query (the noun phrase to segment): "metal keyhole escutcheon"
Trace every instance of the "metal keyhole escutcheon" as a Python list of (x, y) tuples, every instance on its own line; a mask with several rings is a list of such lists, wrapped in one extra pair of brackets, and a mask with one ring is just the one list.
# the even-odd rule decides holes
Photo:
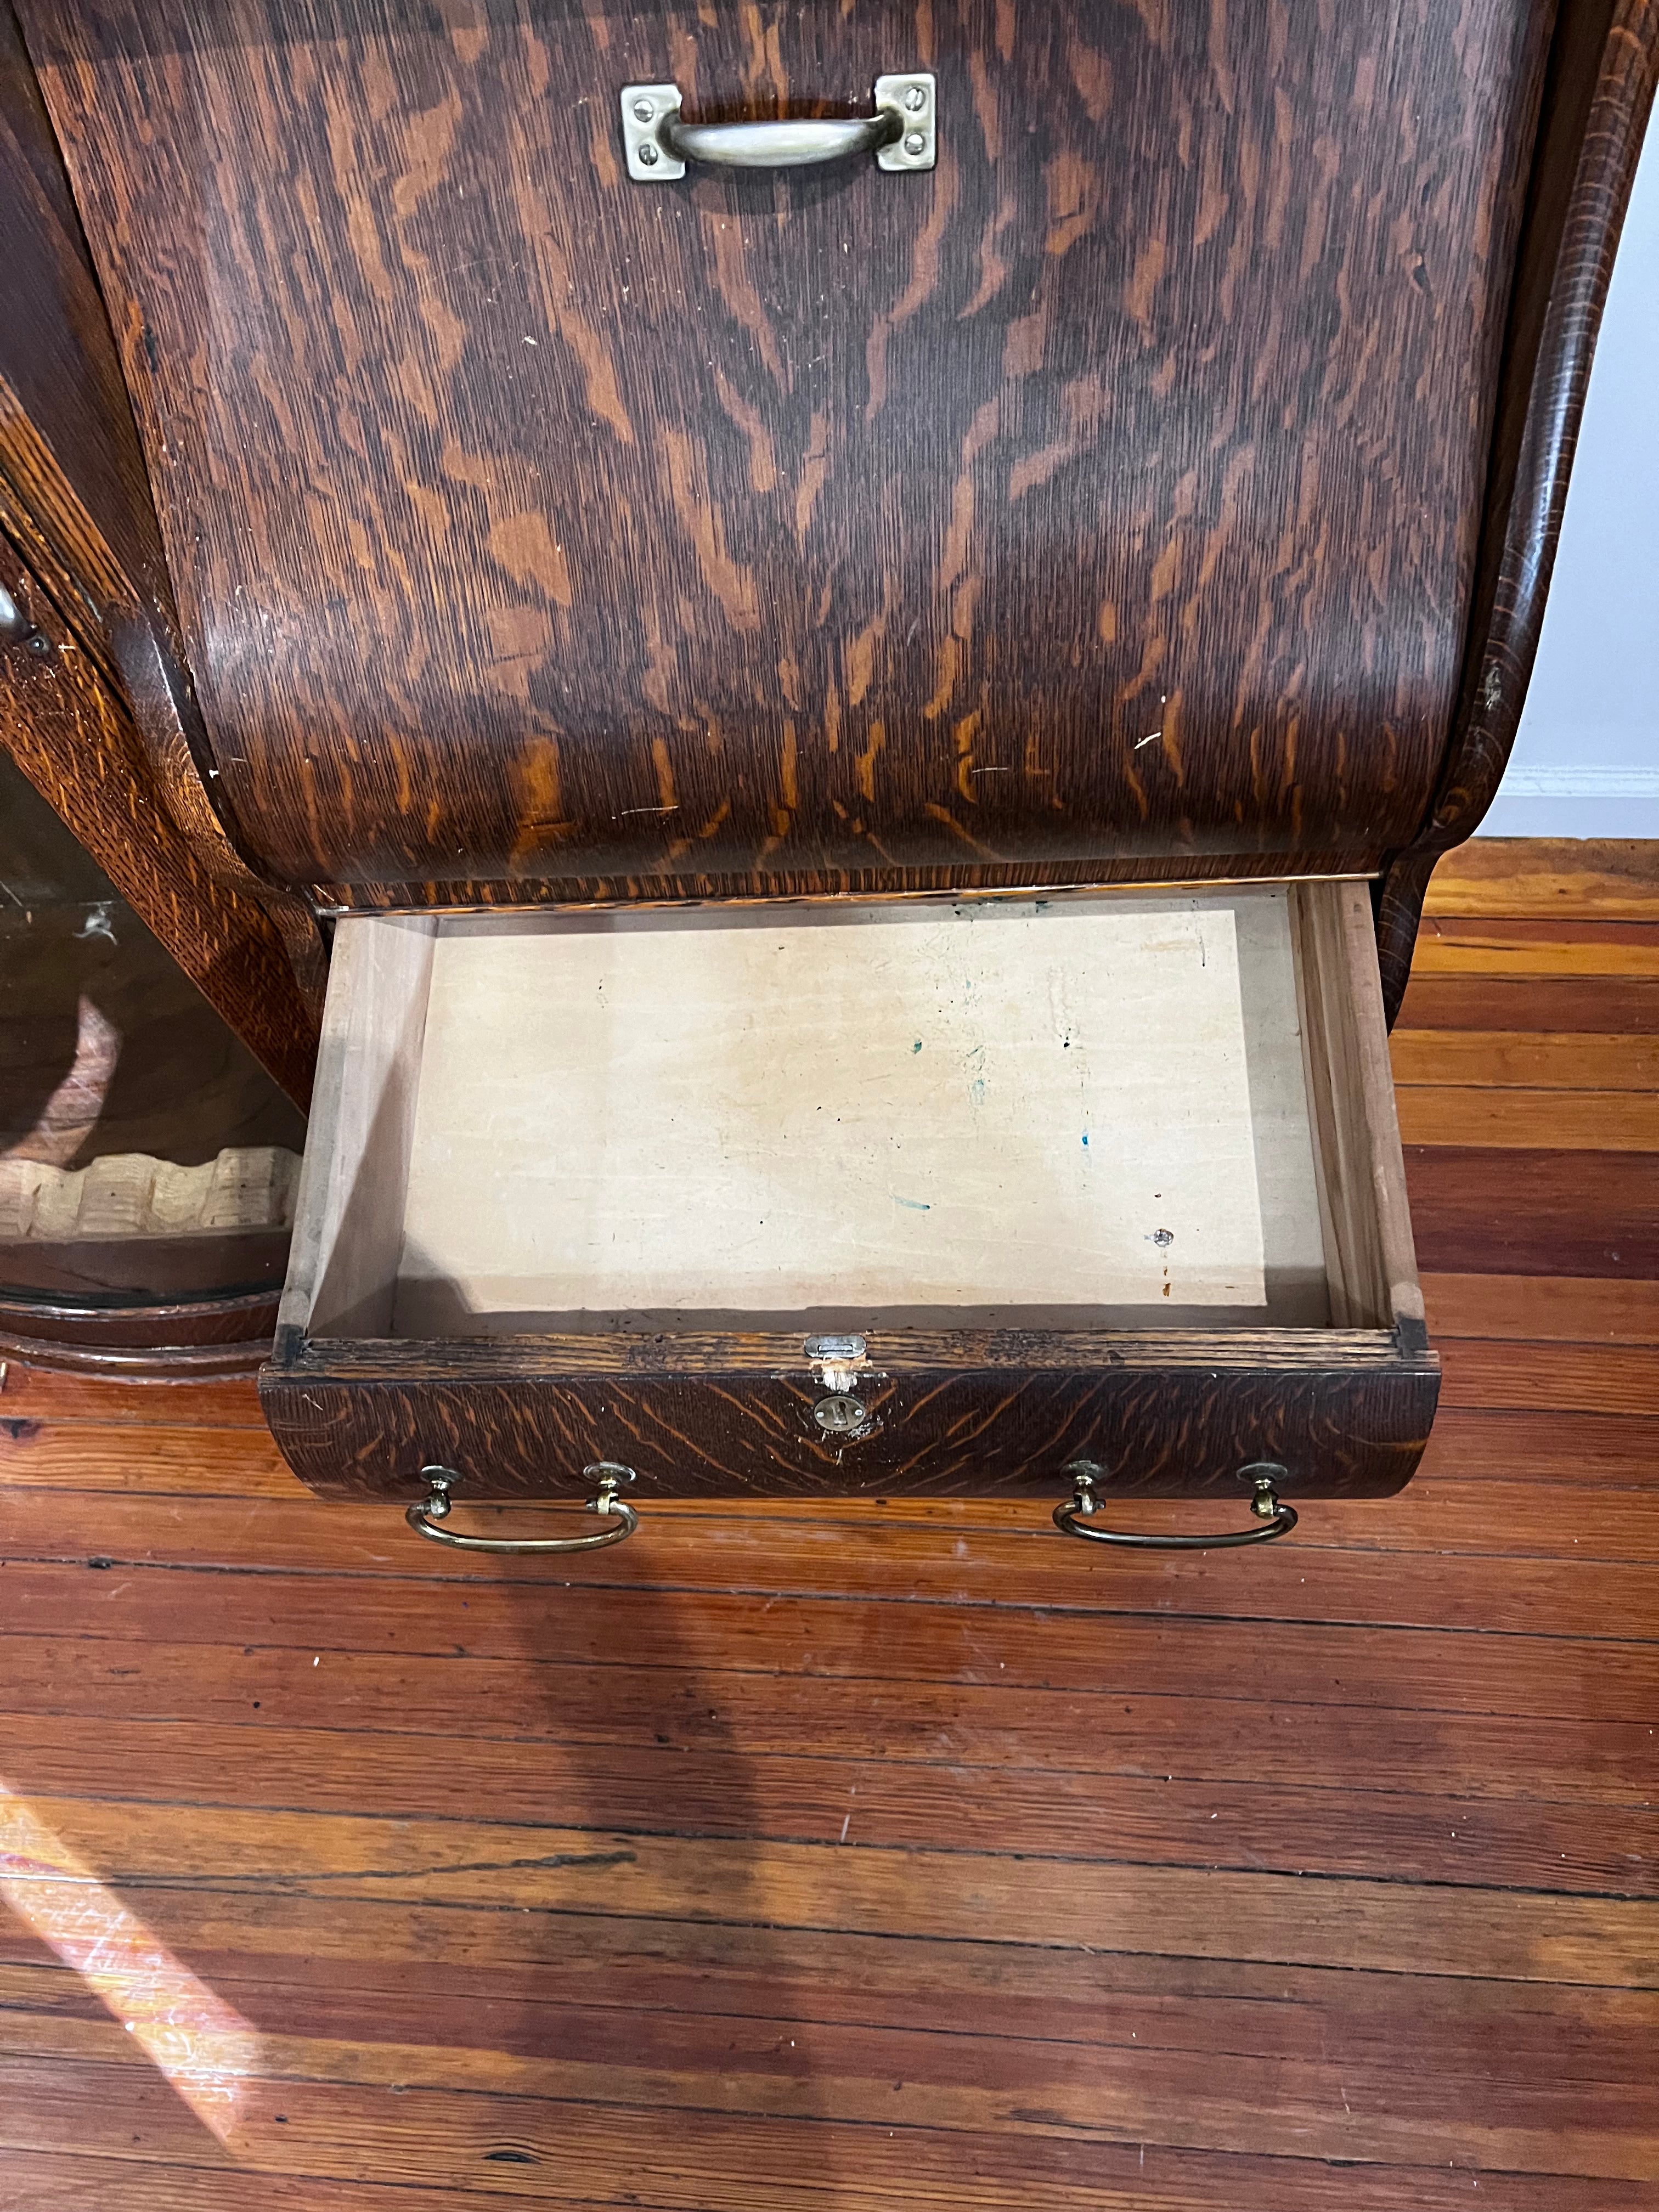
[(871, 1426), (872, 1416), (868, 1408), (854, 1395), (842, 1393), (828, 1395), (817, 1401), (813, 1407), (813, 1417), (819, 1428), (827, 1435), (855, 1437)]

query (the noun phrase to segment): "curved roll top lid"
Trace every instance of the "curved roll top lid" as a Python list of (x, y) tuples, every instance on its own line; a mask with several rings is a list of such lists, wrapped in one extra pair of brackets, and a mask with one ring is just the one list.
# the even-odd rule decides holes
[[(1431, 804), (1455, 699), (1547, 11), (1486, 0), (1459, 10), (1115, 9), (975, 5), (936, 11), (933, 52), (890, 13), (764, 6), (766, 65), (735, 11), (634, 14), (605, 46), (576, 12), (491, 8), (459, 28), (438, 11), (323, 0), (228, 13), (217, 0), (32, 0), (22, 9), (125, 357), (223, 800), (242, 843), (280, 880), (348, 904), (1365, 869), (1413, 837)], [(936, 166), (891, 175), (870, 159), (780, 173), (702, 170), (647, 189), (629, 179), (617, 103), (623, 85), (677, 82), (699, 118), (868, 114), (874, 78), (919, 65), (937, 86)]]

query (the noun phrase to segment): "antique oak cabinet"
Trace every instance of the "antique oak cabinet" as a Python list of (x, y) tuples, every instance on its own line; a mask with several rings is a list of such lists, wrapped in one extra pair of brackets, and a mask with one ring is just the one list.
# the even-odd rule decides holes
[(1194, 1536), (1278, 1534), (1300, 1498), (1397, 1492), (1421, 1455), (1438, 1384), (1419, 1292), (1385, 1045), (1431, 866), (1478, 821), (1503, 768), (1532, 659), (1601, 301), (1656, 71), (1653, 0), (13, 0), (4, 108), (27, 312), (4, 341), (3, 502), (22, 623), (74, 649), (7, 665), (27, 719), (79, 679), (103, 685), (130, 766), (229, 950), (196, 969), (258, 1037), (268, 1066), (302, 1069), (331, 939), (298, 1230), (263, 1403), (287, 1457), (319, 1492), (401, 1500), (440, 1537), (455, 1498), (593, 1498), (611, 1541), (665, 1495), (996, 1494), (1097, 1534), (1121, 1492), (1193, 1497)]

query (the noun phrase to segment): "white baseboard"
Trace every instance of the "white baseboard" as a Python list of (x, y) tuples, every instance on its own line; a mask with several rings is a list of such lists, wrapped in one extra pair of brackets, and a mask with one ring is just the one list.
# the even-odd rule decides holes
[(1659, 838), (1659, 766), (1584, 764), (1559, 767), (1511, 766), (1477, 835), (1489, 836), (1534, 836), (1608, 839)]
[(1659, 767), (1619, 764), (1607, 766), (1511, 767), (1504, 778), (1500, 794), (1518, 798), (1659, 798)]

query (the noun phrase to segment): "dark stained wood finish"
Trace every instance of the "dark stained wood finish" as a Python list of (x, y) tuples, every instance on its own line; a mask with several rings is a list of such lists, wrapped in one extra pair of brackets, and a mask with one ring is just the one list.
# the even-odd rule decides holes
[(111, 1297), (166, 1309), (206, 1291), (240, 1294), (260, 1286), (279, 1292), (288, 1261), (289, 1230), (270, 1227), (169, 1236), (0, 1238), (0, 1295), (40, 1295), (64, 1305)]
[[(370, 0), (27, 0), (21, 14), (122, 343), (222, 793), (250, 848), (281, 880), (338, 903), (440, 902), (1365, 869), (1414, 837), (1438, 780), (1464, 641), (1503, 335), (1551, 15), (1508, 0), (1391, 13), (1282, 0), (1257, 21), (1218, 9), (927, 7), (412, 9)], [(941, 161), (925, 179), (847, 170), (633, 187), (619, 174), (616, 99), (623, 82), (677, 75), (696, 114), (865, 106), (877, 72), (915, 63), (940, 79)]]
[[(634, 1542), (580, 1561), (461, 1559), (418, 1544), (390, 1505), (317, 1504), (283, 1467), (248, 1386), (100, 1384), (11, 1367), (0, 1390), (0, 1766), (7, 1905), (0, 1913), (0, 2205), (5, 2212), (454, 2212), (461, 2205), (757, 2212), (948, 2205), (956, 2212), (1648, 2212), (1659, 2148), (1654, 1810), (1659, 1468), (1651, 1361), (1659, 1280), (1589, 1279), (1510, 1263), (1529, 1182), (1514, 1173), (1463, 1273), (1425, 1279), (1449, 1401), (1407, 1498), (1310, 1504), (1293, 1537), (1256, 1553), (1137, 1560), (1060, 1541), (1035, 1501), (654, 1505)], [(246, 2028), (234, 2109), (215, 2133), (144, 2049), (161, 2008), (176, 2027)], [(1547, 945), (1556, 981), (1465, 974), (1475, 1031), (1562, 1033), (1553, 998), (1578, 940), (1569, 909)], [(136, 1959), (146, 1979), (96, 1995), (70, 1961), (118, 1909), (101, 1961)], [(1146, 1500), (1125, 1510), (1141, 1527), (1189, 1525), (1191, 1510)], [(1560, 1087), (1564, 1133), (1591, 1093)]]
[(0, 1297), (0, 1358), (20, 1358), (43, 1368), (109, 1376), (181, 1380), (222, 1376), (253, 1376), (268, 1354), (279, 1303), (280, 1286), (171, 1304), (116, 1305)]
[(881, 1428), (853, 1443), (824, 1438), (811, 1413), (823, 1392), (803, 1362), (800, 1337), (586, 1338), (283, 1346), (262, 1381), (262, 1404), (290, 1463), (321, 1495), (422, 1498), (421, 1467), (435, 1462), (459, 1471), (467, 1496), (587, 1495), (582, 1468), (599, 1459), (623, 1460), (639, 1475), (637, 1496), (1012, 1494), (1060, 1503), (1070, 1460), (1092, 1456), (1111, 1469), (1113, 1492), (1249, 1500), (1238, 1468), (1269, 1458), (1289, 1468), (1288, 1496), (1388, 1495), (1408, 1480), (1429, 1433), (1439, 1379), (1435, 1355), (1404, 1349), (1384, 1330), (1223, 1334), (927, 1334), (906, 1331), (902, 1351), (877, 1355), (886, 1373), (859, 1391)]
[(64, 173), (9, 0), (0, 9), (0, 172), (9, 207), (6, 314), (0, 345), (0, 491), (9, 527), (32, 538), (31, 553), (43, 565), (67, 549), (62, 541), (79, 536), (77, 555), (95, 570), (83, 580), (85, 611), (101, 624), (123, 600), (127, 615), (137, 614), (141, 596), (152, 602), (167, 597), (166, 568), (127, 393)]
[(1510, 319), (1466, 658), (1449, 743), (1431, 814), (1409, 847), (1392, 860), (1380, 886), (1378, 923), (1385, 1000), (1391, 1018), (1406, 987), (1424, 890), (1438, 856), (1474, 830), (1495, 793), (1515, 738), (1538, 645), (1582, 413), (1613, 262), (1659, 72), (1659, 0), (1563, 0), (1558, 19)]
[(0, 0), (0, 188), (7, 208), (5, 313), (0, 319), (0, 520), (30, 571), (31, 603), (43, 628), (46, 606), (85, 664), (85, 678), (112, 694), (105, 718), (123, 722), (122, 771), (106, 781), (57, 751), (64, 732), (53, 716), (27, 728), (14, 690), (5, 740), (20, 764), (101, 862), (161, 940), (294, 1098), (306, 1098), (323, 975), (323, 952), (313, 918), (295, 897), (259, 883), (234, 848), (211, 798), (217, 782), (179, 653), (171, 591), (126, 390), (69, 189), (9, 0)]

